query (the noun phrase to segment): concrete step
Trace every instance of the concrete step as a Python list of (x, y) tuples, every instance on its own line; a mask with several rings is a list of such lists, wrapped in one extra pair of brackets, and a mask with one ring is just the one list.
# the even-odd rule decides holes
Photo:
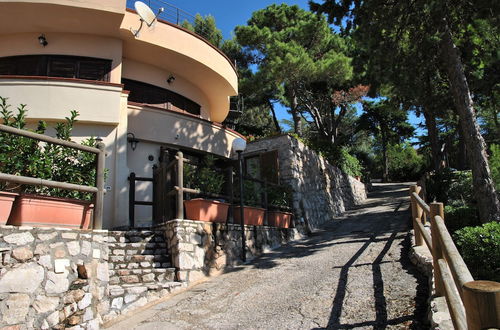
[(170, 257), (167, 255), (160, 254), (162, 255), (145, 255), (123, 256), (113, 256), (109, 258), (109, 269), (125, 269), (148, 268), (165, 268), (170, 267)]
[(130, 269), (110, 270), (110, 284), (115, 285), (121, 284), (158, 283), (162, 283), (166, 281), (173, 281), (175, 277), (175, 268), (142, 268), (138, 269)]
[(139, 230), (131, 230), (127, 231), (108, 231), (108, 243), (128, 243), (151, 242), (165, 242), (164, 231)]
[(120, 314), (124, 314), (152, 302), (169, 295), (184, 288), (183, 283), (171, 281), (165, 281), (159, 283), (133, 284), (109, 285), (109, 292), (111, 299), (110, 309), (112, 312), (110, 318)]

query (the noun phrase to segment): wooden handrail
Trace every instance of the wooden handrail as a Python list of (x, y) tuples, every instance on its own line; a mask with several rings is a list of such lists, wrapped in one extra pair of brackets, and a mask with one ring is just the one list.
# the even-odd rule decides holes
[(26, 137), (35, 140), (58, 145), (96, 154), (95, 167), (96, 165), (96, 187), (42, 179), (22, 176), (18, 176), (5, 173), (0, 173), (0, 180), (10, 182), (14, 182), (22, 184), (37, 185), (60, 189), (94, 193), (94, 214), (91, 228), (98, 229), (102, 229), (104, 195), (105, 167), (105, 146), (103, 142), (98, 142), (96, 148), (83, 145), (70, 141), (59, 139), (6, 125), (0, 124), (0, 132)]
[[(413, 227), (415, 236), (415, 246), (421, 246), (425, 243), (432, 253), (433, 259), (435, 295), (445, 297), (455, 329), (466, 329), (473, 330), (487, 328), (500, 328), (500, 307), (498, 303), (500, 299), (500, 283), (489, 281), (475, 281), (454, 243), (451, 236), (446, 227), (444, 217), (444, 207), (442, 203), (433, 203), (429, 205), (420, 197), (421, 187), (415, 185), (410, 187), (410, 194)], [(430, 218), (431, 236), (427, 231), (424, 225), (426, 216)]]

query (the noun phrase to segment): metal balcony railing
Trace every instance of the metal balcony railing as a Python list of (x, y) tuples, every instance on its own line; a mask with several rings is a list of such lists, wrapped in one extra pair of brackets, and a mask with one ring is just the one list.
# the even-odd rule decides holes
[[(141, 0), (145, 3), (152, 9), (155, 15), (161, 7), (165, 10), (158, 15), (158, 18), (183, 27), (187, 27), (188, 23), (196, 29), (193, 32), (199, 35), (208, 41), (212, 43), (213, 35), (212, 37), (213, 30), (209, 27), (205, 25), (205, 27), (201, 21), (195, 26), (196, 16), (189, 13), (173, 5), (161, 0)], [(135, 0), (127, 0), (127, 8), (134, 9)], [(217, 47), (220, 45), (213, 45)]]

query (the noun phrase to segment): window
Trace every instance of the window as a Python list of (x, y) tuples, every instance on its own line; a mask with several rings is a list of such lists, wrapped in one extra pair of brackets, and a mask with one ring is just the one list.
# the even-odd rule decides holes
[(109, 74), (111, 70), (111, 60), (86, 57), (59, 55), (26, 55), (24, 56), (13, 56), (0, 58), (0, 75), (44, 76), (53, 77), (73, 78), (89, 80), (104, 81), (109, 81)]
[(245, 174), (254, 178), (259, 179), (278, 184), (279, 182), (279, 173), (278, 150), (272, 150), (272, 151), (261, 153), (262, 154), (246, 157), (245, 158)]
[(128, 100), (134, 102), (148, 104), (158, 106), (165, 108), (169, 108), (169, 104), (179, 109), (195, 115), (200, 115), (200, 105), (181, 95), (166, 89), (146, 83), (124, 78), (122, 82), (124, 85), (124, 89), (130, 91)]

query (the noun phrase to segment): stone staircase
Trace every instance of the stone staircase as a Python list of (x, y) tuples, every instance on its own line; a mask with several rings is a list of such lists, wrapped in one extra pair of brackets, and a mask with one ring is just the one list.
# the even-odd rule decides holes
[(108, 318), (110, 319), (165, 296), (182, 287), (181, 282), (175, 282), (175, 268), (172, 267), (163, 231), (145, 230), (130, 230), (126, 231), (108, 231), (109, 259), (109, 293), (111, 297)]

